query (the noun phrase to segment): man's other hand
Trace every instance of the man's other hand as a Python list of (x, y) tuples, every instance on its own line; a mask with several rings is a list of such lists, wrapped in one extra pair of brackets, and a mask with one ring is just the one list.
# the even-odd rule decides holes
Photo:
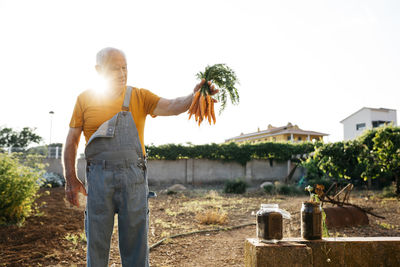
[(66, 199), (73, 205), (77, 207), (81, 206), (80, 205), (79, 200), (78, 193), (82, 193), (83, 195), (87, 196), (87, 193), (84, 186), (80, 180), (77, 179), (79, 178), (72, 178), (69, 183), (66, 183), (65, 187)]

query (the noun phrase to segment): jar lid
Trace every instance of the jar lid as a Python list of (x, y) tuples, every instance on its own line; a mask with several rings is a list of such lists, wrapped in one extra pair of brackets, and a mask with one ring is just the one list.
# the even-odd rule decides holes
[(306, 201), (308, 202), (302, 202), (302, 205), (304, 206), (311, 207), (309, 206), (313, 207), (316, 207), (321, 206), (321, 202), (312, 202)]
[(278, 204), (261, 204), (261, 208), (257, 213), (257, 215), (260, 215), (271, 212), (277, 212), (281, 214), (284, 218), (288, 219), (292, 218), (291, 217), (290, 213), (284, 210), (280, 209), (279, 208)]
[(279, 205), (277, 204), (261, 204), (261, 208), (264, 209), (278, 209), (279, 207)]

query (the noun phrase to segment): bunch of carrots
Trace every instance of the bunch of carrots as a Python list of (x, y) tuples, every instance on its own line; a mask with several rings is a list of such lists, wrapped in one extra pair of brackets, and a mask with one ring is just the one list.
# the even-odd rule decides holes
[(214, 124), (216, 123), (216, 119), (214, 107), (214, 103), (218, 101), (213, 98), (212, 98), (210, 94), (201, 88), (201, 89), (196, 92), (194, 96), (193, 100), (188, 112), (189, 116), (189, 121), (193, 114), (195, 118), (195, 121), (198, 122), (199, 127), (203, 120), (208, 120), (208, 121), (211, 126), (211, 122), (212, 120)]
[[(199, 124), (199, 127), (203, 120), (207, 120), (211, 126), (211, 120), (215, 125), (216, 120), (214, 105), (218, 100), (221, 104), (220, 113), (225, 109), (228, 96), (230, 97), (232, 104), (237, 104), (239, 101), (239, 97), (236, 85), (238, 82), (235, 72), (224, 64), (216, 64), (212, 66), (207, 66), (204, 72), (199, 72), (196, 76), (200, 79), (205, 79), (205, 81), (201, 88), (195, 94), (191, 105), (188, 112), (189, 116), (189, 120), (194, 114), (195, 120)], [(215, 95), (217, 99), (213, 99), (210, 85), (207, 81), (211, 81), (215, 85), (219, 92)]]

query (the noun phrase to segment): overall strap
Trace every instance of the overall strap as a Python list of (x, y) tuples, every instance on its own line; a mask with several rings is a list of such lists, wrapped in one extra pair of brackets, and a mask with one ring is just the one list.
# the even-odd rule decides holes
[(126, 90), (123, 104), (122, 109), (124, 111), (129, 111), (130, 102), (131, 96), (132, 88), (131, 86), (127, 86)]

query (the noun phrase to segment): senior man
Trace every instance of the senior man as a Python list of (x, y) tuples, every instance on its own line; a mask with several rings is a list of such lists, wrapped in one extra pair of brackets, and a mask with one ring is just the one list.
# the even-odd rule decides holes
[[(201, 81), (188, 96), (171, 99), (161, 98), (147, 90), (127, 86), (127, 65), (125, 56), (123, 52), (114, 48), (105, 48), (98, 52), (96, 59), (96, 70), (107, 82), (106, 91), (100, 94), (94, 90), (86, 90), (78, 96), (70, 123), (70, 127), (65, 145), (64, 156), (64, 169), (66, 181), (66, 198), (71, 204), (79, 206), (78, 196), (79, 192), (87, 195), (87, 204), (85, 214), (85, 230), (87, 238), (87, 265), (99, 267), (108, 265), (110, 245), (114, 222), (114, 215), (118, 213), (118, 222), (119, 244), (122, 266), (149, 266), (148, 251), (148, 187), (146, 175), (146, 166), (144, 142), (144, 129), (146, 116), (164, 116), (177, 115), (187, 110), (192, 102), (194, 92), (200, 89), (205, 81)], [(86, 188), (77, 177), (75, 166), (76, 154), (82, 130), (86, 139), (85, 156), (87, 161), (86, 180)], [(213, 93), (217, 92), (210, 83)]]

